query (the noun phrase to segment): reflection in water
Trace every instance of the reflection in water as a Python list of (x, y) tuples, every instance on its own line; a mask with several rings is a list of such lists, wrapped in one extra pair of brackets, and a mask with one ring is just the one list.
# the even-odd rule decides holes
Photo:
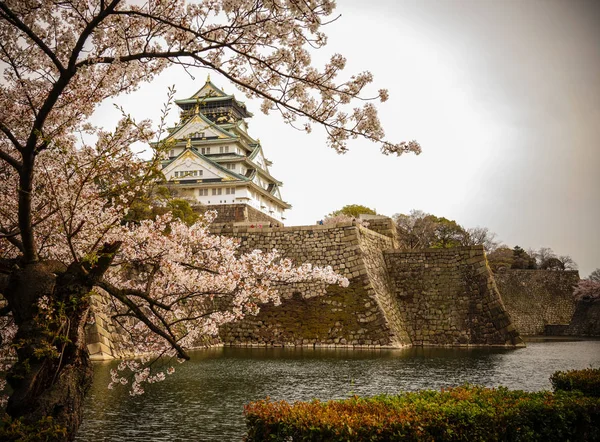
[(176, 373), (164, 382), (149, 386), (142, 397), (130, 397), (125, 389), (108, 390), (109, 371), (116, 363), (99, 363), (95, 365), (94, 383), (86, 404), (84, 423), (78, 436), (78, 441), (216, 441), (241, 440), (244, 433), (243, 404), (269, 396), (277, 400), (340, 399), (352, 394), (367, 395), (440, 388), (468, 382), (488, 386), (500, 386), (531, 391), (550, 389), (549, 376), (555, 371), (600, 365), (600, 341), (574, 341), (570, 342), (534, 342), (522, 349), (466, 349), (412, 348), (397, 350), (302, 349), (264, 349), (227, 348), (197, 351), (192, 356), (192, 361), (176, 366)]

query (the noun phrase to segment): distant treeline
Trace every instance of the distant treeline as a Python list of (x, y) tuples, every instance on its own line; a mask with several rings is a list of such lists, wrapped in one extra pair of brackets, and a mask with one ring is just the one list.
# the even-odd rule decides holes
[[(497, 239), (497, 235), (486, 227), (476, 227), (466, 228), (453, 220), (424, 212), (420, 210), (413, 210), (408, 214), (397, 213), (392, 217), (396, 225), (400, 247), (407, 249), (432, 248), (447, 248), (461, 246), (483, 245), (486, 251), (490, 267), (494, 271), (510, 268), (515, 269), (537, 269), (563, 271), (568, 270), (577, 270), (577, 265), (569, 255), (557, 255), (550, 247), (544, 247), (526, 250), (517, 245), (511, 248)], [(376, 210), (363, 205), (353, 204), (332, 212), (323, 219), (325, 223), (342, 221), (346, 219), (356, 219), (362, 214), (376, 215)], [(593, 272), (589, 279), (593, 279)]]

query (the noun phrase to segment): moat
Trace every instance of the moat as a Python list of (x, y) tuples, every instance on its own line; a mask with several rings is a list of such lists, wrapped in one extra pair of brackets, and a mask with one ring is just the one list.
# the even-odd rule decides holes
[(193, 352), (191, 362), (176, 366), (176, 373), (164, 382), (149, 386), (145, 395), (131, 398), (126, 389), (107, 390), (109, 371), (116, 363), (95, 363), (94, 384), (87, 399), (84, 423), (78, 435), (77, 441), (218, 441), (241, 440), (245, 430), (242, 412), (244, 403), (269, 396), (273, 399), (298, 400), (345, 398), (352, 394), (367, 395), (424, 389), (438, 389), (468, 382), (493, 387), (500, 386), (531, 391), (550, 389), (549, 377), (554, 371), (600, 366), (600, 340), (550, 341), (528, 342), (527, 348), (513, 349), (410, 348), (399, 350), (355, 350), (337, 349), (221, 348)]

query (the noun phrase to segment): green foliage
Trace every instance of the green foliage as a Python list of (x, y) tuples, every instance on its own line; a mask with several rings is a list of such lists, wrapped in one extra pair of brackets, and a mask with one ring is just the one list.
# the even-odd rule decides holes
[(555, 257), (551, 257), (547, 259), (541, 264), (541, 269), (546, 270), (565, 270), (565, 266), (564, 264), (559, 258)]
[(466, 230), (454, 220), (450, 220), (444, 217), (440, 217), (420, 211), (414, 210), (409, 215), (401, 214), (394, 215), (394, 220), (396, 224), (400, 247), (412, 249), (417, 248), (447, 248), (461, 246), (469, 236)]
[(466, 233), (463, 227), (459, 225), (456, 221), (448, 219), (444, 217), (437, 217), (433, 215), (429, 215), (425, 218), (429, 218), (434, 227), (433, 228), (434, 237), (430, 245), (433, 248), (448, 248), (461, 246), (463, 238)]
[(40, 442), (63, 441), (67, 439), (67, 432), (65, 428), (53, 422), (52, 417), (44, 417), (35, 424), (31, 425), (24, 424), (22, 419), (13, 419), (6, 414), (0, 422), (0, 440), (5, 441), (34, 442)]
[(536, 262), (535, 258), (530, 256), (524, 249), (517, 245), (512, 250), (513, 255), (512, 260), (511, 268), (516, 269), (536, 269)]
[(570, 370), (565, 372), (561, 371), (555, 372), (550, 378), (554, 391), (579, 391), (587, 396), (596, 397), (600, 397), (600, 368), (587, 368), (589, 369), (577, 370)]
[(466, 385), (437, 392), (427, 391), (369, 398), (353, 397), (347, 400), (323, 402), (318, 401), (289, 403), (264, 400), (248, 404), (245, 408), (245, 413), (248, 430), (247, 441), (378, 441), (564, 441), (568, 440), (591, 441), (600, 439), (600, 399), (573, 393), (564, 393), (511, 391), (505, 388), (491, 389)]
[(511, 268), (513, 263), (513, 250), (507, 247), (500, 247), (487, 255), (488, 263), (491, 269), (491, 270), (495, 272), (499, 270)]
[(150, 194), (137, 200), (130, 209), (124, 221), (127, 222), (138, 222), (144, 220), (154, 220), (156, 216), (171, 212), (175, 219), (179, 219), (188, 225), (192, 225), (199, 219), (199, 215), (193, 209), (187, 200), (176, 198), (171, 194), (167, 188), (162, 186), (157, 188)]
[(188, 225), (192, 225), (198, 220), (199, 216), (192, 208), (188, 201), (181, 199), (173, 199), (168, 201), (166, 206), (168, 210), (172, 212), (174, 218), (179, 219)]
[(358, 218), (359, 215), (362, 214), (376, 215), (377, 214), (375, 210), (365, 206), (356, 204), (351, 205), (347, 205), (338, 210), (332, 212), (326, 217), (334, 217), (342, 215)]

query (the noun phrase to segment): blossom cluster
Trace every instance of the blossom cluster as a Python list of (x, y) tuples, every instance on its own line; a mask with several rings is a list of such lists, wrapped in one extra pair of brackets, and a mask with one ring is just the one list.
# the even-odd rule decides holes
[[(279, 303), (278, 286), (303, 281), (321, 281), (325, 284), (347, 284), (347, 280), (334, 272), (331, 267), (317, 267), (306, 263), (296, 267), (289, 259), (282, 259), (277, 251), (238, 253), (238, 242), (234, 239), (210, 234), (209, 227), (217, 213), (208, 211), (197, 223), (190, 226), (167, 213), (152, 220), (124, 223), (129, 206), (152, 185), (154, 162), (140, 162), (128, 147), (130, 142), (150, 137), (148, 128), (125, 119), (113, 133), (98, 131), (98, 141), (94, 147), (50, 146), (37, 157), (41, 172), (36, 176), (34, 202), (39, 209), (34, 218), (37, 253), (41, 259), (61, 261), (66, 267), (74, 263), (93, 268), (101, 257), (106, 244), (117, 245), (111, 263), (96, 284), (111, 297), (103, 313), (114, 321), (130, 339), (135, 353), (148, 355), (186, 357), (186, 349), (196, 346), (203, 337), (216, 334), (220, 325), (258, 312), (261, 304), (268, 302)], [(133, 395), (143, 392), (142, 384), (164, 380), (162, 371), (151, 373), (146, 364), (136, 365), (128, 364), (120, 368), (130, 370), (134, 379), (129, 383)], [(9, 206), (16, 207), (18, 176), (9, 168), (5, 168), (8, 178), (0, 187), (0, 196)], [(37, 305), (40, 315), (51, 319), (53, 304), (47, 295), (38, 298)], [(21, 253), (17, 244), (1, 240), (6, 258)], [(17, 228), (17, 221), (11, 216), (0, 216), (0, 224), (7, 232)], [(124, 384), (125, 377), (114, 378), (111, 385)]]
[(349, 215), (339, 214), (340, 215), (328, 216), (323, 219), (323, 225), (329, 225), (346, 222), (353, 222), (364, 227), (368, 227), (369, 225), (368, 221), (350, 216)]
[(573, 293), (576, 300), (581, 301), (589, 301), (600, 300), (600, 281), (597, 281), (588, 279), (580, 280)]
[[(169, 65), (178, 64), (187, 69), (210, 69), (223, 75), (249, 97), (261, 100), (263, 112), (278, 111), (286, 122), (310, 133), (313, 123), (325, 127), (328, 144), (339, 152), (346, 152), (348, 140), (360, 137), (379, 143), (384, 153), (421, 152), (417, 141), (393, 143), (386, 139), (372, 100), (387, 101), (388, 91), (380, 88), (372, 99), (365, 96), (374, 77), (368, 72), (341, 77), (347, 59), (335, 53), (321, 70), (311, 65), (311, 51), (325, 46), (327, 39), (321, 28), (328, 22), (336, 4), (333, 0), (290, 1), (218, 0), (158, 0), (149, 2), (72, 0), (67, 2), (4, 0), (0, 13), (0, 208), (0, 260), (12, 263), (49, 260), (93, 272), (99, 286), (110, 295), (107, 314), (130, 334), (140, 352), (186, 357), (185, 350), (205, 334), (215, 333), (220, 324), (257, 312), (262, 302), (279, 302), (277, 287), (290, 282), (320, 280), (325, 284), (348, 283), (330, 269), (303, 264), (297, 268), (274, 251), (239, 254), (235, 240), (208, 234), (209, 217), (190, 227), (167, 216), (139, 223), (123, 224), (131, 205), (147, 194), (159, 175), (160, 151), (149, 164), (138, 160), (130, 148), (138, 143), (150, 144), (154, 134), (148, 122), (136, 123), (126, 114), (113, 132), (95, 128), (85, 123), (97, 105), (107, 98), (131, 91), (154, 78)], [(162, 379), (142, 366), (126, 366), (135, 374), (134, 393), (144, 383)], [(2, 344), (10, 345), (11, 316), (4, 316)], [(52, 316), (52, 300), (40, 300), (39, 309)]]

